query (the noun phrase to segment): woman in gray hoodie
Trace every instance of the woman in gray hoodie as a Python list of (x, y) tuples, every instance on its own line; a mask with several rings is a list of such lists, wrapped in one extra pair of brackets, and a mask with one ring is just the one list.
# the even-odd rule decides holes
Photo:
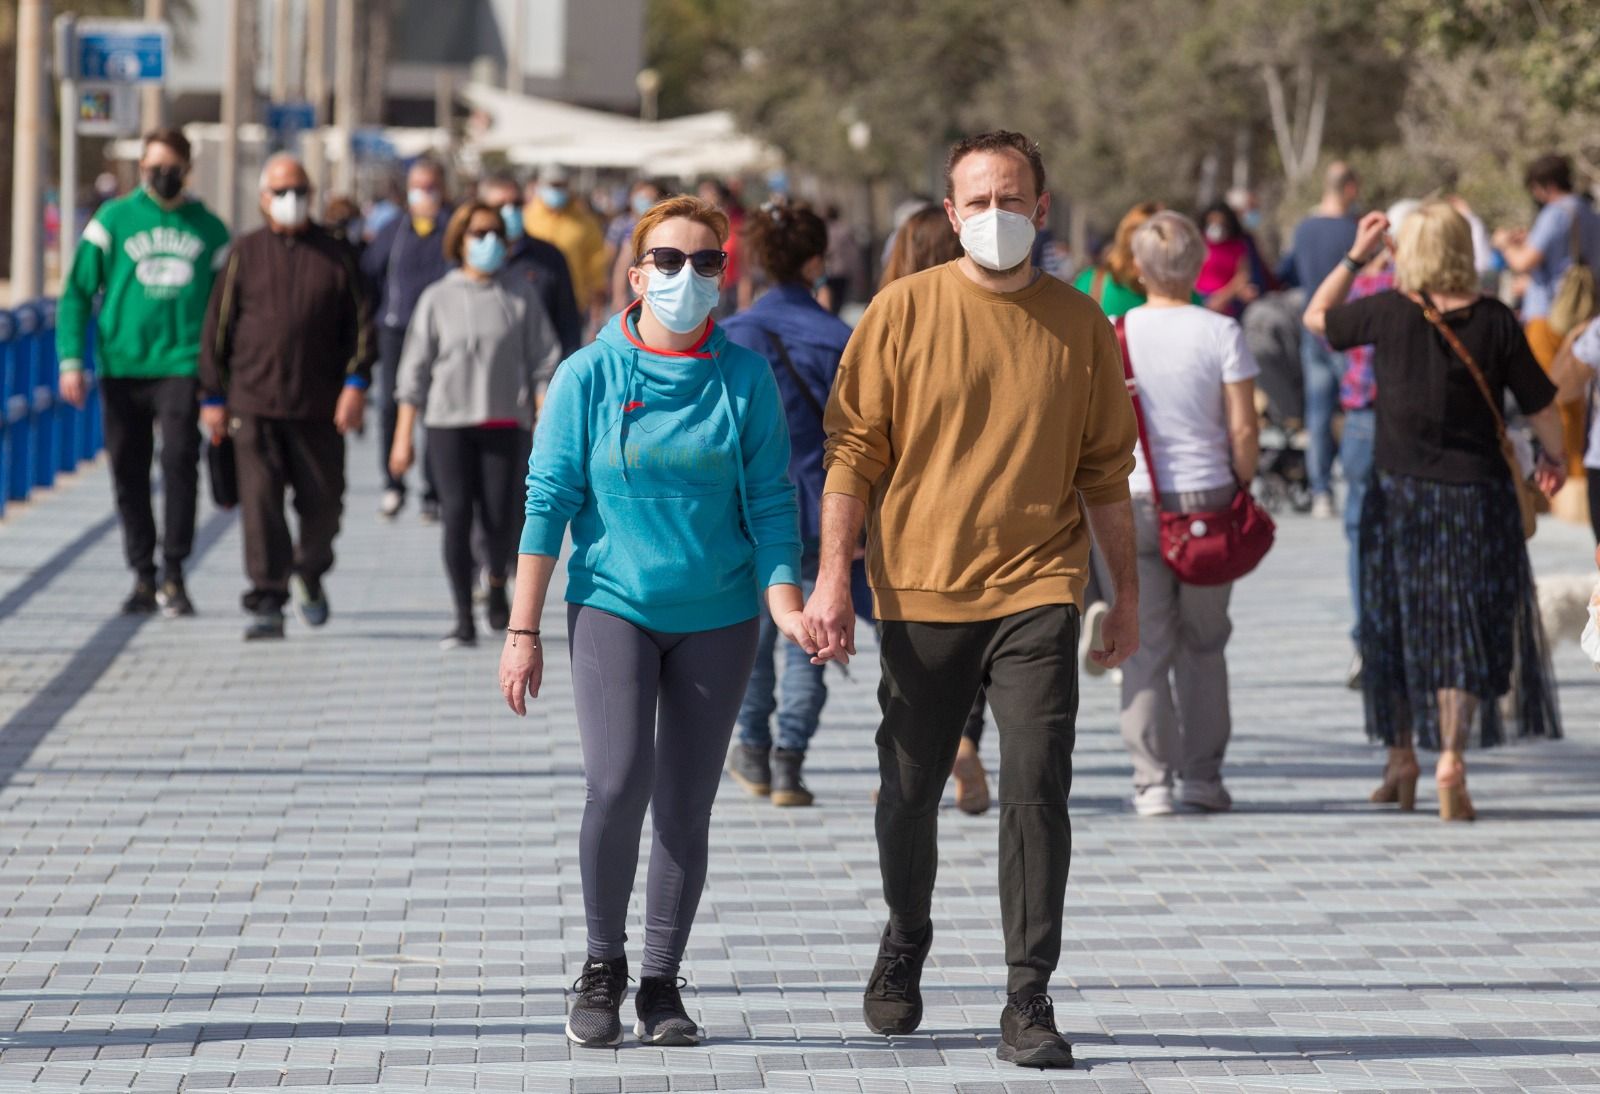
[[(423, 292), (408, 328), (397, 376), (399, 419), (390, 458), (390, 471), (402, 476), (414, 461), (413, 425), (420, 409), (428, 435), (428, 455), (441, 502), (444, 562), (456, 611), (456, 625), (441, 643), (443, 649), (476, 645), (472, 610), (472, 584), (477, 561), (488, 567), (487, 624), (492, 631), (507, 627), (510, 611), (504, 582), (520, 524), (522, 487), (537, 399), (561, 359), (560, 342), (541, 302), (527, 287), (496, 280), (506, 254), (505, 228), (499, 211), (478, 201), (460, 206), (452, 216), (444, 237), (444, 254), (457, 268)], [(472, 543), (474, 520), (483, 526), (486, 558), (475, 561)]]

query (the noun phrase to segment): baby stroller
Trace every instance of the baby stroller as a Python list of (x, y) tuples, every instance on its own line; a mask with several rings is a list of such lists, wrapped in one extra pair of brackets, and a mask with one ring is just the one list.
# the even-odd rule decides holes
[(1303, 514), (1310, 511), (1312, 500), (1307, 467), (1307, 438), (1303, 428), (1304, 394), (1300, 347), (1300, 301), (1298, 292), (1268, 294), (1253, 302), (1241, 317), (1246, 343), (1261, 370), (1257, 383), (1257, 402), (1261, 417), (1261, 460), (1253, 493), (1269, 512), (1277, 513), (1286, 509)]

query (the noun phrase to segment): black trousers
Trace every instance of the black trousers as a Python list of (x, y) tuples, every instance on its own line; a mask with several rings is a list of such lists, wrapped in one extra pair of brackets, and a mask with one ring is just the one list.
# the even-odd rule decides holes
[(198, 382), (193, 376), (149, 379), (100, 379), (105, 439), (128, 566), (144, 579), (155, 580), (157, 533), (152, 506), (151, 475), (155, 428), (160, 428), (164, 515), (161, 551), (168, 576), (180, 576), (183, 562), (191, 552), (195, 528), (200, 438), (198, 427)]
[(504, 578), (515, 550), (510, 531), (514, 524), (519, 536), (522, 522), (521, 500), (529, 440), (527, 431), (514, 428), (428, 428), (428, 446), (439, 486), (445, 569), (458, 619), (471, 619), (471, 597), (475, 567), (473, 543), (475, 524), (482, 528), (479, 559), (495, 580)]
[[(345, 441), (330, 419), (322, 421), (241, 416), (235, 419), (234, 430), (246, 575), (252, 585), (241, 600), (248, 612), (281, 611), (288, 598), (289, 577), (297, 573), (314, 588), (335, 563), (333, 545), (340, 526), (345, 486)], [(285, 507), (286, 491), (293, 491), (293, 505), (298, 518), (298, 543), (290, 534)]]
[(1049, 605), (995, 620), (972, 623), (882, 622), (880, 704), (883, 717), (877, 737), (881, 782), (876, 821), (881, 870), (892, 930), (900, 938), (919, 936), (929, 921), (937, 862), (937, 812), (977, 690), (984, 688), (999, 732), (999, 884), (1009, 992), (1026, 996), (1045, 991), (1060, 956), (1064, 900), (1072, 847), (1068, 808), (1078, 697), (1078, 609), (1072, 605)]
[(1586, 487), (1592, 530), (1598, 543), (1600, 543), (1600, 469), (1586, 468)]

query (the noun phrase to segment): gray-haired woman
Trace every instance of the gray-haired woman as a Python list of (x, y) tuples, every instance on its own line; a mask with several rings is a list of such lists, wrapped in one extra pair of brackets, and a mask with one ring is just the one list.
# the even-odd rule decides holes
[(1140, 590), (1140, 649), (1123, 665), (1121, 731), (1134, 763), (1134, 808), (1140, 816), (1169, 815), (1183, 807), (1206, 812), (1228, 811), (1232, 801), (1220, 774), (1231, 729), (1225, 647), (1232, 631), (1227, 612), (1232, 585), (1202, 587), (1181, 583), (1160, 555), (1158, 514), (1151, 487), (1154, 480), (1162, 509), (1187, 513), (1225, 509), (1256, 473), (1259, 450), (1253, 379), (1259, 371), (1236, 320), (1190, 303), (1207, 248), (1196, 224), (1180, 214), (1165, 210), (1154, 215), (1132, 236), (1133, 255), (1149, 299), (1122, 319), (1145, 437), (1129, 484), (1134, 496)]

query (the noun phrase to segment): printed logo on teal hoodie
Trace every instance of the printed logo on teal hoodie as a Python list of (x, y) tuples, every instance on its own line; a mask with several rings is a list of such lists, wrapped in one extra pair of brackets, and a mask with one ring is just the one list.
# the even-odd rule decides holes
[(558, 557), (568, 524), (573, 536), (566, 600), (612, 613), (650, 630), (674, 634), (704, 631), (743, 622), (761, 611), (761, 593), (772, 584), (799, 584), (800, 548), (795, 490), (788, 477), (789, 445), (785, 415), (770, 366), (759, 354), (734, 344), (710, 321), (699, 345), (681, 353), (654, 350), (640, 342), (635, 323), (638, 305), (610, 321), (595, 342), (567, 359), (556, 371), (539, 418), (530, 461), (521, 552)]

